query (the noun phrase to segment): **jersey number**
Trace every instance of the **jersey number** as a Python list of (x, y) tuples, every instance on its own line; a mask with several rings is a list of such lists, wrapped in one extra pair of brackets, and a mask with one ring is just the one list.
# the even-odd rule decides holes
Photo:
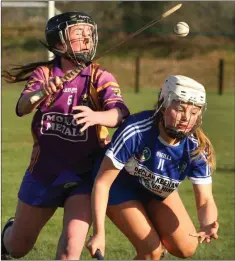
[(68, 96), (67, 105), (71, 105), (73, 100), (73, 95), (70, 95)]
[(157, 169), (162, 170), (163, 170), (165, 160), (161, 158), (160, 157), (159, 163)]

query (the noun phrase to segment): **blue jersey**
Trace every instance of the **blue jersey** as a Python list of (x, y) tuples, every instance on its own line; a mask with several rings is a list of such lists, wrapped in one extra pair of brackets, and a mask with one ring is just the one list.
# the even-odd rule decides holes
[(141, 184), (148, 190), (160, 197), (164, 199), (177, 189), (181, 182), (187, 177), (194, 184), (208, 184), (212, 182), (209, 166), (204, 155), (200, 156), (195, 159), (192, 159), (192, 153), (198, 146), (198, 140), (192, 135), (185, 138), (175, 145), (170, 145), (163, 140), (159, 135), (159, 131), (153, 110), (149, 111), (145, 111), (129, 116), (120, 128), (116, 130), (106, 152), (106, 156), (110, 158), (116, 168), (121, 170), (121, 174), (129, 174), (136, 177), (134, 181)]

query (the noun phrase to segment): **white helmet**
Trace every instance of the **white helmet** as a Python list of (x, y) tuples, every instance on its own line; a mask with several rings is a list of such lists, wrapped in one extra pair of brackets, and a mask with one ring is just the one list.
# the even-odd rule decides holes
[(167, 77), (167, 78), (163, 86), (159, 95), (159, 99), (158, 106), (155, 113), (157, 114), (163, 106), (166, 110), (170, 106), (173, 100), (188, 103), (192, 103), (193, 105), (201, 107), (201, 112), (198, 118), (197, 122), (191, 131), (186, 133), (186, 132), (178, 130), (178, 129), (172, 126), (166, 126), (165, 120), (160, 112), (160, 118), (163, 123), (163, 126), (168, 135), (174, 138), (182, 139), (187, 136), (194, 132), (201, 124), (202, 120), (202, 116), (206, 108), (206, 94), (204, 86), (192, 79), (184, 76), (178, 75), (175, 76), (171, 75)]
[(190, 78), (185, 76), (177, 75), (175, 76), (172, 75), (168, 76), (162, 88), (159, 99), (160, 101), (163, 97), (163, 107), (167, 108), (171, 103), (173, 100), (193, 103), (194, 105), (202, 107), (206, 105), (206, 95), (204, 86), (199, 83), (196, 81)]

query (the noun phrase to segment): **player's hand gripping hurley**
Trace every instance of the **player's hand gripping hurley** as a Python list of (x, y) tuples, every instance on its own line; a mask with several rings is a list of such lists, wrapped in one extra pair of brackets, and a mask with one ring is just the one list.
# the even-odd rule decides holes
[(96, 258), (98, 260), (104, 260), (104, 257), (102, 255), (100, 250), (98, 248), (95, 253), (94, 258)]
[[(62, 84), (67, 81), (68, 81), (72, 78), (77, 74), (78, 74), (91, 63), (91, 62), (89, 63), (82, 63), (73, 70), (70, 72), (66, 74), (62, 77), (60, 79), (61, 84)], [(44, 89), (41, 89), (34, 95), (30, 98), (30, 103), (33, 104), (40, 100), (41, 99), (47, 96), (49, 96), (48, 95)]]
[[(182, 4), (179, 4), (165, 12), (161, 15), (161, 18), (155, 19), (150, 22), (144, 26), (139, 29), (135, 32), (129, 36), (125, 38), (125, 39), (115, 46), (109, 49), (104, 52), (99, 56), (92, 61), (94, 61), (98, 60), (100, 58), (111, 51), (115, 49), (129, 40), (140, 33), (159, 22), (170, 15), (176, 11), (181, 8)], [(91, 62), (83, 63), (82, 63), (73, 70), (62, 77), (60, 79), (63, 85), (64, 81), (65, 82), (70, 80), (74, 76), (78, 74), (85, 68), (91, 64), (93, 62), (89, 61)], [(33, 104), (35, 103), (44, 97), (48, 96), (47, 95), (46, 93), (43, 89), (41, 90), (30, 98), (30, 103)]]

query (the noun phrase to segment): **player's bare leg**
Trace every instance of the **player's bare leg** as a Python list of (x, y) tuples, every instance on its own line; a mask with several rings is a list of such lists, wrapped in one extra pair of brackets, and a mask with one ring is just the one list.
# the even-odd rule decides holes
[(33, 247), (41, 230), (47, 222), (52, 216), (56, 210), (56, 208), (42, 208), (29, 205), (19, 200), (16, 211), (14, 223), (6, 229), (3, 236), (4, 244), (7, 251), (12, 257), (16, 258), (20, 258), (26, 255)]
[(74, 195), (68, 198), (65, 203), (64, 208), (63, 230), (58, 243), (56, 259), (63, 260), (79, 260), (82, 250), (84, 246), (87, 234), (92, 221), (91, 214), (91, 206), (90, 195), (86, 194), (80, 195)]
[(162, 242), (168, 251), (173, 255), (178, 257), (183, 258), (191, 257), (195, 252), (198, 245), (198, 239), (190, 236), (189, 235), (190, 232), (197, 232), (181, 200), (177, 191), (174, 192), (163, 201), (153, 200), (148, 204), (148, 212), (152, 222), (153, 222), (160, 237)]
[(112, 221), (122, 232), (126, 236), (136, 249), (137, 255), (134, 259), (141, 260), (159, 260), (161, 255), (162, 247), (159, 237), (153, 225), (149, 219), (144, 207), (139, 201), (128, 201), (119, 205), (112, 206), (108, 206), (107, 215)]

